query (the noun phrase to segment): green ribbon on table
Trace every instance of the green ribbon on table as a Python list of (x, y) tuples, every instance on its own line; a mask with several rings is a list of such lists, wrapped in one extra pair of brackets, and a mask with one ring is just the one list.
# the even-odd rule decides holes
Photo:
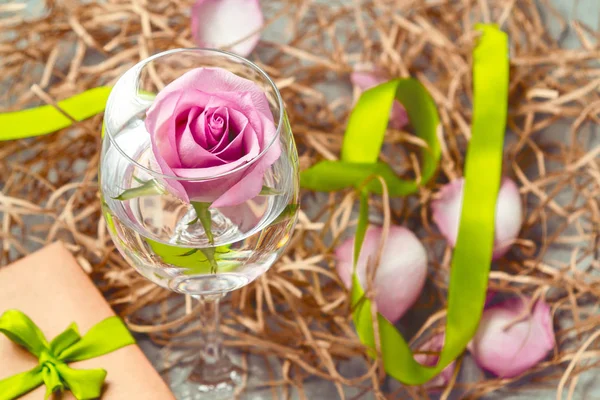
[(94, 399), (100, 397), (103, 385), (107, 372), (103, 369), (94, 369), (82, 370), (70, 368), (67, 364), (100, 356), (135, 343), (135, 340), (121, 319), (115, 316), (107, 318), (94, 326), (81, 338), (76, 324), (72, 324), (49, 343), (40, 329), (30, 318), (20, 311), (16, 310), (8, 310), (0, 318), (0, 331), (7, 336), (10, 340), (23, 347), (39, 359), (39, 364), (31, 370), (0, 380), (0, 400), (11, 400), (19, 397), (41, 385), (46, 384), (46, 399), (55, 391), (70, 390), (78, 400)]
[[(360, 188), (370, 176), (381, 176), (385, 181), (391, 196), (402, 196), (416, 192), (419, 186), (428, 182), (434, 176), (441, 154), (440, 144), (437, 139), (439, 119), (435, 103), (423, 85), (416, 79), (409, 78), (392, 80), (366, 91), (362, 94), (350, 116), (343, 143), (340, 161), (322, 161), (301, 173), (301, 184), (304, 188), (320, 191), (335, 191), (350, 187)], [(420, 182), (400, 179), (389, 165), (378, 160), (389, 118), (389, 112), (395, 99), (398, 100), (405, 108), (417, 136), (423, 139), (427, 146), (421, 149)], [(382, 190), (380, 180), (370, 180), (366, 189), (370, 192), (381, 194)]]
[(112, 88), (110, 87), (97, 87), (76, 95), (64, 100), (57, 102), (58, 106), (65, 114), (52, 105), (48, 105), (12, 112), (0, 113), (0, 141), (19, 139), (49, 134), (72, 125), (71, 117), (76, 121), (81, 121), (89, 118), (103, 111), (105, 108), (108, 97)]
[[(472, 130), (465, 165), (465, 186), (459, 231), (451, 266), (445, 335), (445, 344), (436, 366), (428, 367), (417, 362), (407, 342), (391, 323), (378, 314), (379, 337), (384, 367), (389, 375), (405, 384), (416, 385), (425, 383), (438, 374), (462, 353), (477, 330), (483, 309), (493, 248), (496, 203), (501, 177), (504, 135), (506, 124), (509, 74), (508, 37), (495, 25), (478, 23), (477, 28), (482, 34), (474, 51), (473, 81), (474, 95)], [(368, 195), (374, 187), (363, 187), (364, 181), (381, 169), (387, 173), (379, 175), (385, 180), (391, 195), (407, 194), (417, 189), (418, 182), (401, 182), (377, 161), (391, 106), (389, 97), (397, 80), (376, 87), (364, 93), (352, 114), (344, 140), (341, 162), (356, 166), (355, 160), (363, 166), (350, 169), (354, 182), (349, 178), (335, 186), (335, 180), (340, 178), (340, 171), (332, 168), (332, 173), (318, 164), (305, 172), (302, 182), (310, 189), (328, 191), (351, 186), (361, 188), (359, 218), (354, 246), (354, 267), (352, 293), (353, 317), (360, 340), (371, 349), (376, 347), (370, 300), (365, 297), (356, 273), (356, 263), (368, 225)], [(407, 98), (403, 96), (405, 100), (401, 102), (405, 107), (416, 133), (428, 143), (430, 157), (424, 152), (422, 159), (422, 178), (420, 184), (425, 184), (433, 174), (437, 166), (439, 147), (431, 129), (438, 124), (437, 113), (426, 107), (425, 96)], [(416, 102), (422, 113), (413, 112)]]

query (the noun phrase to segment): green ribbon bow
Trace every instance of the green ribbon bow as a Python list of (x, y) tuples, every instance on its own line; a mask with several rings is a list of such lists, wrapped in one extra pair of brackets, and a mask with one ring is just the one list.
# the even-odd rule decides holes
[(70, 390), (77, 399), (82, 400), (99, 398), (107, 372), (103, 369), (78, 370), (70, 368), (67, 363), (89, 359), (109, 353), (128, 345), (135, 344), (135, 340), (121, 319), (115, 316), (107, 318), (93, 327), (81, 338), (76, 323), (72, 324), (49, 343), (40, 329), (30, 318), (20, 311), (16, 310), (8, 310), (0, 318), (0, 331), (12, 341), (23, 347), (39, 359), (39, 364), (31, 370), (0, 380), (0, 400), (13, 400), (43, 384), (47, 386), (46, 399), (57, 390)]

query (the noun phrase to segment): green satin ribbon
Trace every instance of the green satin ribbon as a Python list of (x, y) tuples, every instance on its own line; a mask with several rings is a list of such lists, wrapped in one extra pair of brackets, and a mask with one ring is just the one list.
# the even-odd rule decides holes
[[(0, 141), (19, 139), (49, 134), (72, 125), (72, 120), (51, 105), (45, 105), (38, 107), (14, 112), (0, 113)], [(99, 87), (91, 89), (67, 99), (57, 102), (58, 106), (68, 115), (78, 122), (89, 118), (103, 111), (112, 87)]]
[(49, 343), (41, 331), (32, 320), (23, 313), (17, 310), (8, 310), (0, 318), (0, 331), (7, 336), (10, 340), (23, 347), (39, 359), (39, 364), (31, 370), (0, 380), (0, 400), (11, 400), (19, 397), (41, 385), (46, 384), (46, 399), (55, 391), (70, 390), (78, 400), (94, 399), (100, 397), (103, 385), (107, 372), (103, 369), (76, 370), (71, 368), (66, 364), (100, 356), (114, 351), (128, 345), (135, 344), (135, 340), (121, 319), (115, 316), (107, 318), (93, 327), (81, 338), (76, 324), (72, 324)]
[[(381, 176), (385, 181), (391, 196), (403, 196), (416, 192), (420, 186), (428, 182), (434, 176), (441, 154), (440, 144), (437, 139), (439, 119), (435, 103), (427, 91), (418, 80), (410, 78), (392, 80), (364, 92), (352, 112), (344, 137), (340, 161), (322, 161), (301, 173), (301, 185), (305, 188), (317, 191), (335, 191), (350, 187), (361, 188), (365, 180), (371, 176)], [(405, 108), (417, 136), (423, 139), (427, 146), (421, 150), (420, 181), (400, 179), (389, 165), (378, 160), (389, 118), (389, 112), (395, 99), (398, 100)], [(371, 180), (367, 185), (367, 191), (380, 194), (382, 190), (379, 180)]]
[[(495, 207), (501, 177), (503, 145), (507, 112), (509, 71), (508, 38), (496, 25), (477, 24), (477, 28), (482, 34), (474, 51), (473, 81), (474, 87), (474, 102), (471, 138), (466, 156), (464, 196), (457, 243), (453, 253), (450, 276), (445, 344), (436, 367), (423, 366), (416, 361), (407, 342), (391, 323), (378, 314), (379, 337), (384, 367), (389, 375), (405, 384), (418, 385), (429, 381), (462, 353), (477, 330), (484, 304), (494, 239)], [(380, 99), (388, 99), (393, 86), (394, 80), (365, 92), (352, 113), (344, 140), (341, 163), (353, 164), (347, 177), (342, 177), (344, 166), (334, 162), (320, 163), (306, 171), (301, 182), (309, 189), (327, 191), (353, 186), (360, 188), (368, 176), (379, 175), (386, 181), (391, 196), (407, 194), (416, 190), (418, 182), (403, 182), (390, 173), (391, 168), (377, 161), (387, 123), (391, 103)], [(416, 134), (426, 140), (429, 147), (429, 158), (423, 153), (421, 184), (425, 184), (433, 174), (437, 166), (439, 146), (433, 133), (437, 128), (437, 114), (431, 108), (423, 95), (400, 100), (407, 110)], [(354, 270), (351, 298), (354, 308), (353, 317), (357, 332), (362, 342), (373, 350), (376, 346), (370, 301), (366, 297)], [(368, 193), (381, 191), (368, 186), (361, 190), (359, 219), (355, 238), (354, 259), (355, 267), (368, 225)], [(412, 112), (415, 102), (421, 113)]]

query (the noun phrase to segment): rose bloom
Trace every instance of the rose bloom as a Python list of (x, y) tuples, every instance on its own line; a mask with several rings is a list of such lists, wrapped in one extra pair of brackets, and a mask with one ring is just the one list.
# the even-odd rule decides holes
[(159, 92), (147, 113), (145, 125), (151, 136), (152, 150), (157, 164), (162, 174), (183, 178), (200, 179), (190, 181), (166, 178), (165, 182), (174, 194), (186, 202), (194, 201), (211, 202), (213, 207), (237, 206), (258, 195), (263, 185), (263, 177), (267, 169), (280, 157), (281, 149), (276, 138), (277, 132), (267, 98), (262, 89), (253, 82), (220, 68), (198, 68), (189, 71), (172, 82)]

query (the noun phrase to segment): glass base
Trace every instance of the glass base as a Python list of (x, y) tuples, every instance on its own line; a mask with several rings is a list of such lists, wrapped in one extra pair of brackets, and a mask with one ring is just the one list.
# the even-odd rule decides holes
[(237, 389), (242, 383), (243, 372), (240, 367), (234, 364), (228, 356), (223, 355), (216, 363), (208, 363), (202, 359), (195, 365), (187, 379), (172, 386), (171, 389), (178, 400), (211, 400), (232, 399)]

